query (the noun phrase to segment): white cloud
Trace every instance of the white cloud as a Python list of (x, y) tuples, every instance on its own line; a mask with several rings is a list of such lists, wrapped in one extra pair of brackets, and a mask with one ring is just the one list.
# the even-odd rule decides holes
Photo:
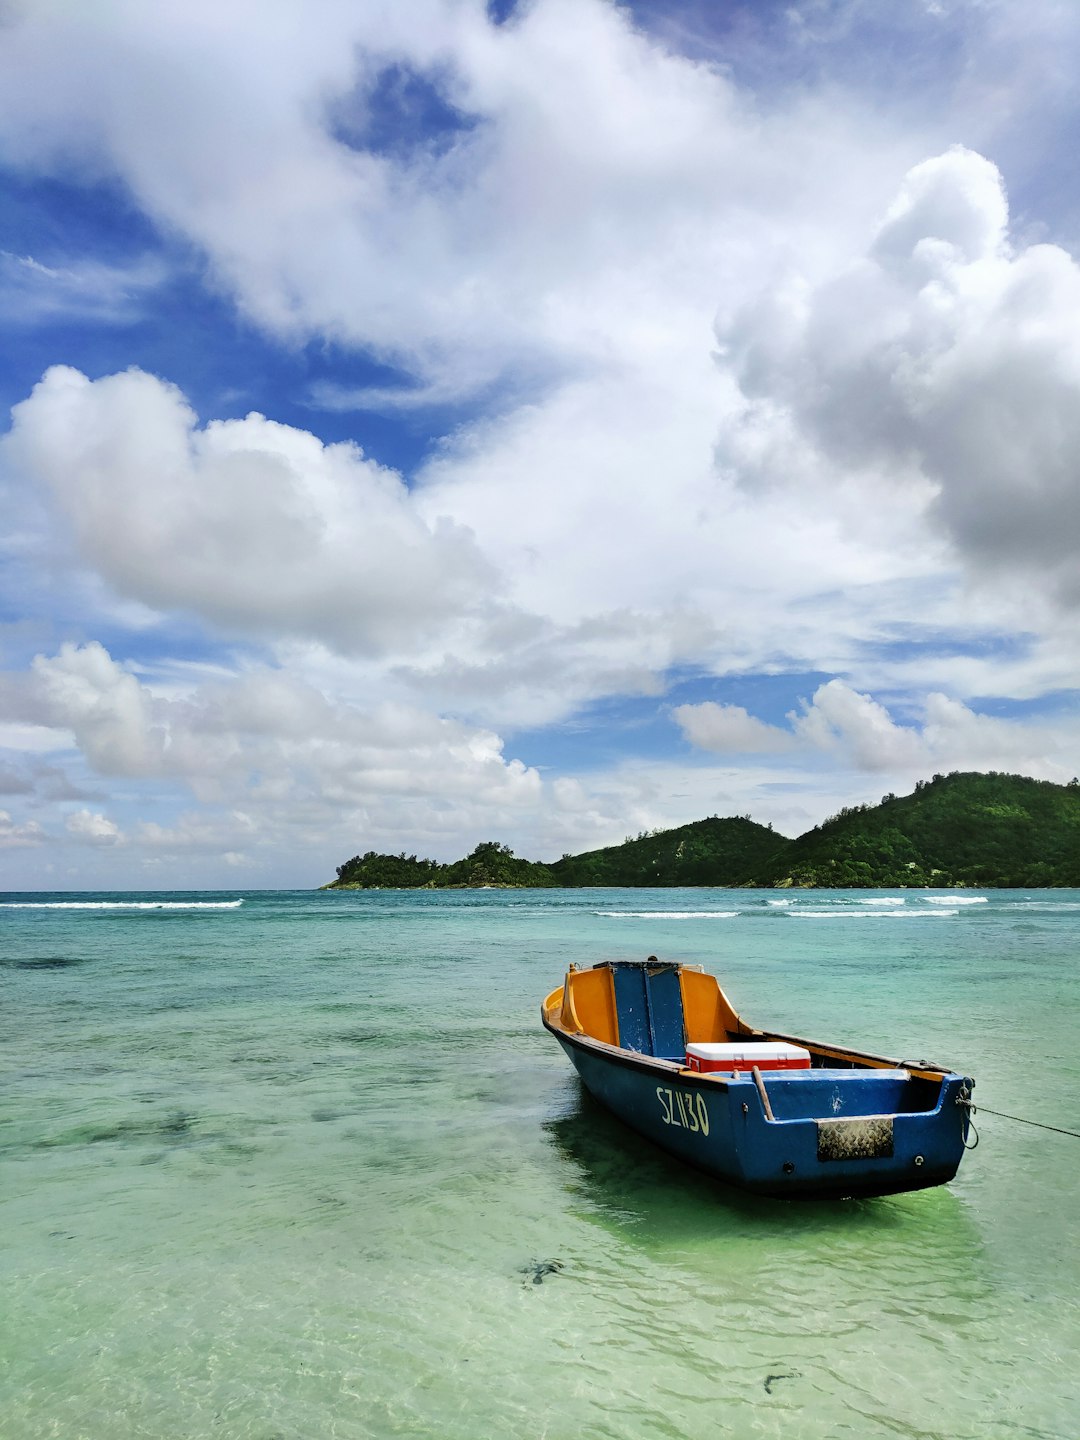
[[(1002, 568), (1014, 568), (1071, 603), (1080, 602), (1080, 492), (1075, 461), (1080, 445), (1080, 268), (1062, 248), (1045, 244), (1013, 249), (1007, 239), (1007, 207), (1001, 178), (992, 162), (961, 147), (912, 168), (865, 255), (822, 284), (790, 281), (785, 294), (768, 296), (745, 307), (722, 337), (751, 404), (746, 426), (791, 427), (795, 442), (879, 496), (884, 486), (926, 485), (931, 518), (942, 522), (961, 554), (999, 582)], [(743, 478), (782, 486), (788, 478), (781, 470), (757, 467)]]
[(69, 367), (54, 367), (16, 409), (7, 454), (32, 480), (50, 487), (73, 531), (82, 556), (121, 593), (160, 610), (186, 609), (225, 628), (262, 635), (310, 635), (341, 651), (371, 652), (395, 645), (407, 650), (476, 606), (493, 588), (493, 573), (462, 528), (437, 515), (427, 525), (418, 515), (400, 476), (364, 458), (352, 444), (325, 446), (313, 435), (252, 415), (241, 421), (213, 422), (202, 429), (177, 389), (137, 370), (92, 381)]
[(672, 716), (690, 742), (698, 748), (719, 753), (774, 753), (792, 749), (792, 735), (781, 727), (771, 725), (751, 715), (741, 706), (704, 702), (700, 704), (686, 704), (673, 709)]
[[(815, 752), (832, 753), (844, 766), (869, 771), (904, 771), (930, 762), (930, 748), (916, 728), (896, 723), (883, 705), (838, 679), (819, 686), (810, 702), (804, 702), (800, 711), (788, 713), (788, 727), (769, 724), (749, 714), (743, 707), (706, 702), (679, 706), (671, 714), (691, 744), (704, 751), (732, 754), (795, 754), (804, 761)], [(962, 705), (957, 705), (956, 713), (972, 714)]]
[(672, 715), (692, 744), (705, 751), (736, 754), (788, 753), (796, 768), (787, 767), (790, 775), (811, 770), (817, 756), (826, 756), (845, 770), (891, 776), (900, 789), (935, 770), (998, 770), (1023, 773), (1060, 782), (1076, 772), (1075, 752), (1080, 738), (1080, 716), (1068, 713), (1037, 719), (1007, 719), (978, 713), (960, 701), (939, 692), (928, 693), (916, 716), (899, 722), (881, 702), (838, 679), (822, 684), (800, 710), (788, 713), (788, 728), (766, 724), (737, 706), (721, 706), (712, 702), (678, 707)]
[(926, 762), (926, 749), (918, 732), (894, 722), (886, 708), (867, 695), (858, 693), (838, 679), (823, 684), (815, 693), (812, 703), (792, 719), (795, 734), (810, 746), (839, 753), (857, 769), (889, 772), (906, 771)]
[(1001, 175), (989, 160), (961, 147), (955, 147), (945, 154), (922, 162), (910, 170), (885, 216), (870, 253), (885, 267), (911, 277), (920, 286), (940, 273), (942, 266), (957, 261), (968, 264), (981, 260), (1005, 257), (1008, 207)]
[(0, 848), (8, 848), (12, 849), (37, 846), (43, 843), (46, 838), (41, 826), (35, 820), (20, 824), (14, 820), (8, 811), (0, 810)]
[(537, 802), (541, 783), (536, 771), (504, 756), (498, 735), (400, 704), (381, 702), (366, 710), (337, 701), (279, 671), (254, 669), (227, 681), (209, 680), (182, 698), (160, 697), (117, 663), (99, 643), (64, 645), (55, 657), (37, 657), (22, 704), (73, 735), (76, 745), (96, 773), (133, 779), (161, 777), (181, 781), (206, 805), (256, 804), (268, 812), (329, 818), (382, 803), (387, 796), (406, 806), (433, 797), (432, 804), (459, 801), (524, 809)]
[[(500, 557), (508, 602), (522, 612), (554, 621), (551, 675), (573, 670), (582, 644), (608, 624), (607, 656), (628, 664), (614, 635), (638, 633), (639, 652), (651, 664), (693, 663), (720, 673), (778, 664), (790, 670), (820, 668), (837, 656), (852, 659), (858, 642), (895, 617), (897, 590), (941, 569), (940, 547), (926, 542), (919, 501), (897, 491), (870, 507), (854, 494), (850, 505), (823, 506), (816, 485), (803, 496), (740, 493), (731, 474), (713, 463), (718, 420), (734, 402), (702, 336), (682, 336), (654, 370), (622, 368), (568, 385), (541, 404), (471, 427), (424, 468), (416, 498), (426, 514), (449, 511), (474, 534), (486, 554)], [(510, 649), (495, 670), (540, 657), (535, 637), (525, 651)], [(943, 602), (938, 597), (924, 603), (928, 623), (942, 614)]]
[(73, 838), (90, 844), (109, 846), (123, 843), (124, 838), (117, 824), (99, 812), (92, 812), (87, 809), (82, 809), (69, 815), (65, 823), (67, 831)]
[(1077, 754), (1080, 741), (1080, 717), (1069, 714), (1024, 722), (980, 714), (958, 701), (940, 693), (931, 693), (926, 700), (923, 722), (923, 737), (928, 751), (936, 763), (932, 768), (994, 769), (1025, 774), (1063, 784), (1078, 772)]
[(153, 722), (150, 698), (134, 677), (117, 666), (99, 642), (80, 647), (67, 643), (55, 657), (38, 656), (34, 661), (29, 707), (33, 718), (56, 729), (69, 730), (95, 771), (108, 776), (144, 776), (161, 772), (167, 739), (163, 728)]

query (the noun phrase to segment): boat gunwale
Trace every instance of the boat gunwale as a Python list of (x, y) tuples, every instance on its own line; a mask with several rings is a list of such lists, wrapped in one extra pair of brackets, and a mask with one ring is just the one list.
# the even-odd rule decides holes
[(549, 1020), (546, 1009), (542, 1006), (541, 1015), (542, 1023), (552, 1034), (584, 1049), (597, 1051), (633, 1068), (649, 1071), (659, 1070), (696, 1079), (712, 1081), (721, 1078), (710, 1073), (694, 1071), (678, 1062), (637, 1052), (599, 1040), (583, 1031), (575, 1032)]

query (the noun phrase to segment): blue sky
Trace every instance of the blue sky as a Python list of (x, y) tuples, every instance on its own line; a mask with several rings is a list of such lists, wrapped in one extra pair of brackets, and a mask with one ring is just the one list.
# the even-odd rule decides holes
[(0, 886), (11, 888), (311, 886), (368, 847), (454, 858), (491, 837), (543, 859), (710, 814), (750, 814), (788, 834), (941, 770), (1002, 769), (1066, 781), (1080, 769), (1076, 612), (1080, 597), (1080, 200), (1068, 162), (1077, 138), (1076, 7), (1000, 0), (814, 0), (745, 4), (334, 0), (189, 4), (173, 13), (125, 0), (87, 7), (17, 0), (6, 9), (0, 58), (0, 408)]

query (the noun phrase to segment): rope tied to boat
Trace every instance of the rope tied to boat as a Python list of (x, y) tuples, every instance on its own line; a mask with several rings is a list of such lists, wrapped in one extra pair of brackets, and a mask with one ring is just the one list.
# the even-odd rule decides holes
[[(974, 1124), (973, 1117), (977, 1110), (971, 1101), (972, 1085), (966, 1081), (961, 1085), (955, 1104), (966, 1108), (967, 1112), (965, 1119), (962, 1141), (965, 1150), (972, 1150), (978, 1147), (980, 1137)], [(968, 1144), (969, 1133), (974, 1135), (974, 1143)]]
[(964, 1148), (975, 1149), (978, 1143), (978, 1135), (971, 1118), (979, 1111), (1001, 1118), (1074, 1138), (1080, 1139), (1080, 1132), (1048, 1124), (994, 1110), (982, 1105), (976, 1107), (972, 1101), (970, 1088), (966, 1085), (961, 1087), (955, 1103), (967, 1109), (970, 1129), (976, 1134), (975, 1144)]

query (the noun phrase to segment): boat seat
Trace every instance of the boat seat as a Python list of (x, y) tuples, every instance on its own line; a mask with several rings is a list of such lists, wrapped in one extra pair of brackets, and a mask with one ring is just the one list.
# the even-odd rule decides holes
[(611, 965), (620, 1045), (643, 1055), (682, 1062), (685, 1054), (685, 1034), (682, 996), (677, 965), (668, 964), (612, 961)]

